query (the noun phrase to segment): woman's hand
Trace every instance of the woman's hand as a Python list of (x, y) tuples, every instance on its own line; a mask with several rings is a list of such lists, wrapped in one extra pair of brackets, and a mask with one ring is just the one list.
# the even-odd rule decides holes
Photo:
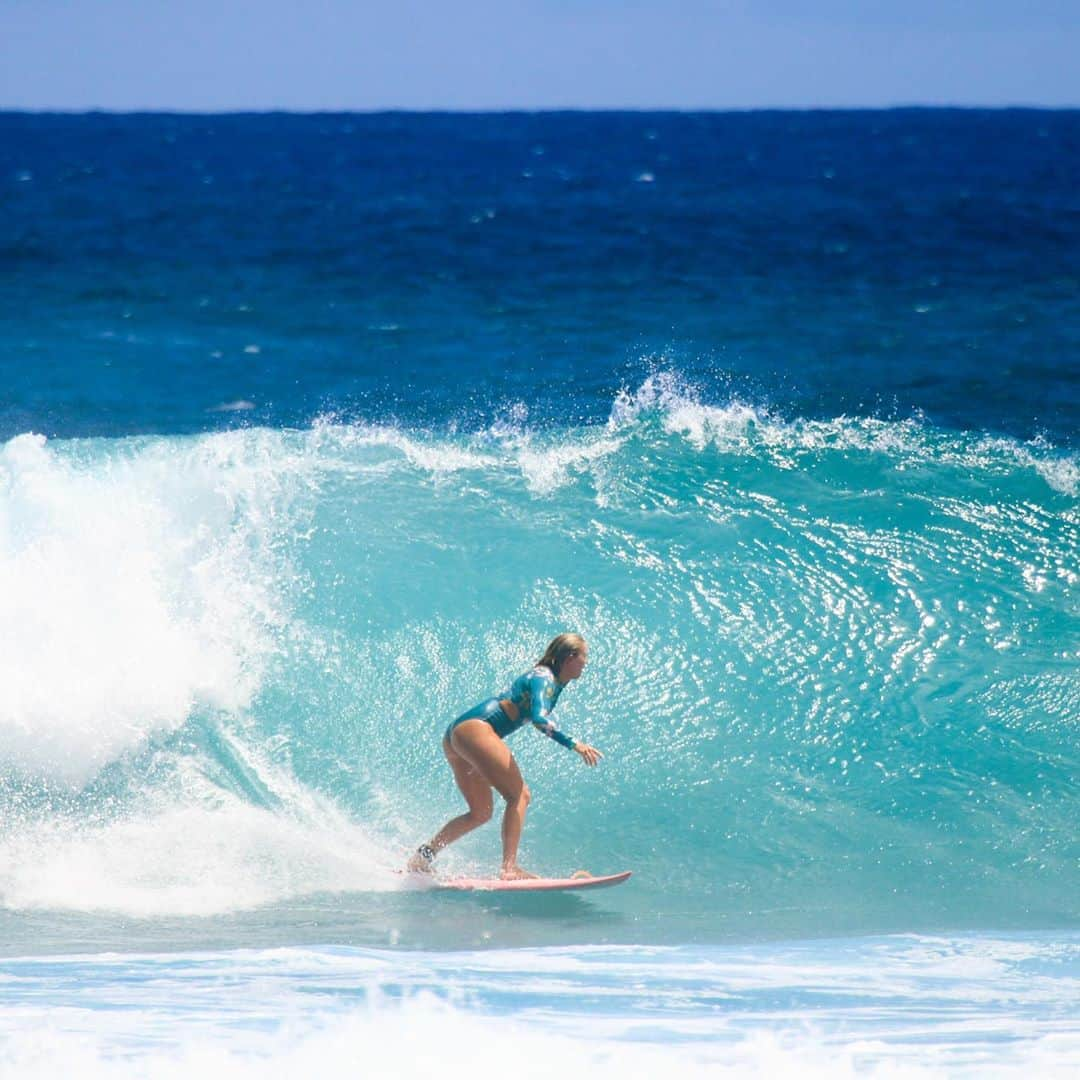
[(600, 759), (604, 756), (600, 751), (593, 747), (583, 743), (577, 743), (574, 747), (575, 752), (577, 752), (588, 766), (595, 766)]

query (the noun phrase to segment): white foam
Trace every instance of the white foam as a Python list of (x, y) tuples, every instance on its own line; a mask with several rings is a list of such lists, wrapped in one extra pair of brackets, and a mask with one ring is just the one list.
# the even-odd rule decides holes
[(591, 467), (601, 460), (615, 453), (622, 444), (622, 440), (613, 438), (603, 438), (572, 443), (561, 443), (553, 446), (543, 447), (525, 442), (516, 451), (517, 461), (529, 489), (538, 494), (549, 494), (566, 484), (574, 473)]
[(278, 522), (271, 454), (246, 457), (245, 437), (217, 436), (204, 440), (114, 443), (109, 452), (69, 443), (59, 453), (40, 436), (23, 435), (0, 448), (0, 686), (0, 763), (78, 787), (104, 765), (156, 733), (178, 729), (197, 706), (236, 712), (247, 706), (260, 683), (265, 658), (274, 650), (272, 628), (284, 620), (271, 563)]
[(641, 421), (647, 414), (659, 415), (664, 431), (682, 436), (695, 450), (716, 449), (723, 453), (744, 455), (763, 454), (781, 468), (792, 468), (802, 456), (831, 452), (857, 452), (888, 455), (898, 469), (913, 464), (933, 464), (993, 474), (1029, 468), (1055, 491), (1075, 498), (1080, 491), (1080, 461), (1075, 454), (1056, 452), (1037, 439), (1025, 444), (1013, 439), (982, 437), (936, 430), (918, 417), (895, 421), (866, 417), (840, 417), (824, 420), (785, 420), (764, 409), (735, 400), (721, 406), (702, 403), (698, 391), (674, 372), (660, 372), (647, 378), (635, 392), (621, 391), (613, 403), (608, 422), (609, 430), (618, 431)]
[[(568, 483), (572, 476), (617, 451), (623, 441), (607, 434), (586, 434), (582, 439), (547, 442), (525, 430), (527, 410), (524, 406), (512, 406), (504, 418), (499, 419), (471, 445), (448, 438), (423, 440), (392, 426), (376, 425), (337, 426), (325, 422), (315, 428), (317, 438), (334, 452), (341, 453), (359, 448), (382, 447), (396, 451), (412, 466), (436, 478), (464, 471), (484, 472), (518, 470), (532, 493), (547, 495)], [(474, 443), (483, 441), (495, 441), (490, 449), (480, 449)]]
[(224, 798), (219, 806), (175, 805), (150, 814), (141, 813), (110, 824), (88, 827), (56, 822), (34, 826), (0, 844), (0, 899), (6, 908), (20, 910), (106, 911), (134, 916), (203, 916), (248, 910), (279, 901), (320, 892), (391, 891), (401, 887), (383, 855), (360, 829), (331, 816), (320, 821), (305, 820)]
[(92, 819), (59, 815), (20, 825), (0, 837), (0, 905), (10, 910), (104, 911), (135, 916), (206, 916), (247, 910), (297, 897), (321, 893), (398, 891), (404, 888), (399, 855), (378, 846), (361, 826), (349, 819), (332, 801), (301, 784), (289, 771), (270, 762), (265, 751), (246, 742), (243, 735), (220, 730), (215, 739), (224, 754), (235, 761), (266, 805), (256, 805), (229, 791), (207, 775), (200, 760), (182, 749), (155, 754), (155, 782), (131, 793), (121, 813), (111, 804)]
[(1054, 490), (1067, 496), (1076, 497), (1080, 492), (1080, 461), (1075, 457), (1045, 454), (1045, 448), (1036, 442), (1026, 446), (1007, 439), (985, 439), (980, 444), (980, 448), (985, 452), (1013, 459), (1020, 466), (1033, 469)]
[(180, 1047), (141, 1048), (118, 1056), (113, 1048), (120, 1032), (103, 1039), (100, 1032), (67, 1033), (31, 1024), (14, 1033), (0, 1052), (0, 1066), (23, 1078), (69, 1075), (91, 1080), (126, 1077), (170, 1078), (213, 1077), (291, 1078), (307, 1075), (421, 1080), (510, 1075), (517, 1080), (549, 1080), (553, 1076), (648, 1080), (669, 1072), (688, 1078), (801, 1076), (811, 1080), (835, 1080), (858, 1076), (901, 1078), (941, 1075), (938, 1071), (904, 1064), (859, 1063), (878, 1047), (857, 1045), (840, 1050), (767, 1032), (756, 1032), (733, 1046), (693, 1042), (662, 1045), (585, 1035), (570, 1036), (512, 1019), (477, 1016), (424, 992), (400, 1002), (377, 998), (368, 1006), (337, 1016), (322, 1015), (317, 1023), (305, 1020), (298, 1004), (292, 1020), (280, 1031), (248, 1033), (238, 1030), (230, 1040), (193, 1035)]
[[(28, 959), (5, 962), (9, 1001), (0, 1016), (0, 1071), (25, 1076), (77, 1075), (81, 1077), (270, 1076), (459, 1077), (508, 1073), (526, 1080), (554, 1075), (650, 1078), (665, 1072), (690, 1077), (1063, 1077), (1072, 1075), (1080, 1037), (1072, 1011), (1071, 946), (1051, 941), (893, 939), (739, 946), (710, 950), (615, 947), (438, 954), (335, 948)], [(1027, 971), (1030, 962), (1057, 961), (1040, 971)]]
[(401, 453), (409, 463), (420, 469), (436, 475), (452, 473), (464, 470), (489, 468), (498, 462), (493, 456), (455, 445), (448, 441), (425, 441), (412, 437), (396, 427), (383, 425), (358, 425), (349, 427), (321, 424), (316, 429), (321, 436), (342, 448), (359, 447), (388, 447)]

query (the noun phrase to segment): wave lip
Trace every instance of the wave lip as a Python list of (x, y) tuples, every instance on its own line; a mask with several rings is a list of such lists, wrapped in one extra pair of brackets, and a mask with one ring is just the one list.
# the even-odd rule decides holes
[(912, 468), (959, 469), (989, 478), (1030, 471), (1037, 475), (1055, 492), (1075, 499), (1080, 493), (1080, 455), (1058, 450), (1039, 437), (1025, 443), (1009, 438), (936, 429), (918, 416), (902, 420), (841, 416), (830, 419), (783, 418), (766, 407), (734, 399), (723, 405), (705, 403), (697, 389), (674, 372), (661, 372), (649, 377), (633, 392), (623, 389), (613, 402), (607, 425), (611, 432), (625, 432), (656, 418), (666, 433), (680, 436), (695, 450), (763, 458), (785, 469), (809, 468), (821, 455), (869, 454), (881, 456), (895, 471)]

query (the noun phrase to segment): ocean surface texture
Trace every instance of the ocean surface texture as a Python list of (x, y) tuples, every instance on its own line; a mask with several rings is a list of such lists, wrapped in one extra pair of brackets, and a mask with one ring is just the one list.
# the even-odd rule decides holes
[[(852, 113), (124, 116), (0, 114), (0, 1075), (468, 1077), (473, 1074), (636, 1076), (1074, 1076), (1080, 1043), (1080, 112), (904, 110)], [(449, 719), (509, 684), (562, 629), (586, 635), (591, 663), (557, 708), (561, 728), (606, 753), (596, 770), (529, 730), (510, 742), (533, 792), (521, 861), (544, 875), (634, 870), (626, 886), (586, 895), (448, 896), (398, 873), (409, 851), (462, 806), (438, 743)], [(497, 821), (444, 853), (442, 872), (493, 873), (499, 863)]]

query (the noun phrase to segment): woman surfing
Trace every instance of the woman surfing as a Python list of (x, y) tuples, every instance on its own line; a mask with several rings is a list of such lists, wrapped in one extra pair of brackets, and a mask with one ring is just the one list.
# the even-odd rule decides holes
[(436, 835), (418, 848), (407, 864), (408, 871), (430, 872), (434, 858), (442, 849), (489, 820), (493, 812), (493, 789), (506, 801), (502, 825), (503, 858), (499, 878), (509, 880), (537, 877), (517, 865), (517, 853), (530, 794), (513, 755), (503, 740), (528, 722), (561, 745), (578, 753), (587, 766), (594, 766), (603, 755), (597, 749), (573, 739), (558, 730), (549, 716), (567, 683), (579, 678), (588, 660), (587, 644), (580, 635), (564, 632), (553, 639), (534, 668), (518, 677), (504, 696), (487, 699), (454, 720), (447, 729), (441, 745), (469, 811), (448, 821)]

